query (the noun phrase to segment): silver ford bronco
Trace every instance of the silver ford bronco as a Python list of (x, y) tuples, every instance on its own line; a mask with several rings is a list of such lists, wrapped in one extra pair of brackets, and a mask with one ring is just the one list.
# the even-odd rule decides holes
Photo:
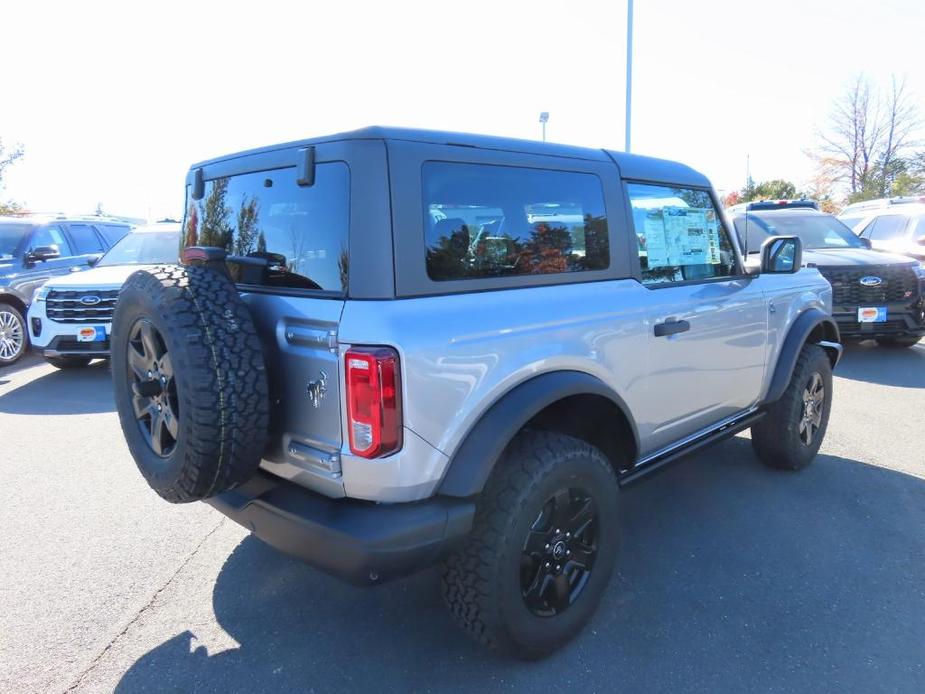
[(112, 363), (119, 416), (132, 456), (152, 488), (169, 502), (205, 501), (273, 546), (354, 583), (376, 584), (439, 563), (446, 603), (463, 628), (482, 643), (522, 658), (542, 657), (568, 641), (590, 620), (618, 557), (620, 487), (693, 451), (750, 427), (756, 457), (771, 467), (795, 471), (811, 463), (825, 434), (832, 396), (832, 370), (841, 354), (829, 283), (813, 267), (802, 268), (800, 239), (780, 236), (765, 240), (758, 264), (746, 265), (707, 178), (682, 164), (610, 151), (452, 133), (370, 128), (235, 154), (193, 165), (188, 175), (179, 263), (136, 272), (121, 290), (112, 325)]

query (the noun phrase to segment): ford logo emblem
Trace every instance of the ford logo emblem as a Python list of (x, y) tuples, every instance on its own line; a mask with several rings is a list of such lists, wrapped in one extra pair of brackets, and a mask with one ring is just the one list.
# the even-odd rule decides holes
[(97, 296), (91, 295), (81, 297), (80, 303), (87, 306), (93, 306), (98, 304), (101, 302), (101, 298)]
[(869, 287), (874, 287), (879, 286), (882, 282), (882, 278), (875, 276), (865, 276), (860, 278), (859, 282), (862, 286)]

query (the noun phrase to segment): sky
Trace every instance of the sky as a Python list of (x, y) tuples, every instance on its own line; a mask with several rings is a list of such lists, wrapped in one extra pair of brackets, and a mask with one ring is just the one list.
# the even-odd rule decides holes
[[(234, 151), (376, 124), (440, 129), (540, 139), (539, 112), (548, 111), (547, 139), (568, 144), (624, 149), (626, 0), (411, 2), (204, 2), (133, 2), (15, 0), (2, 8), (0, 136), (6, 144), (22, 143), (27, 155), (5, 173), (0, 199), (14, 199), (39, 212), (88, 213), (100, 203), (108, 213), (153, 218), (181, 215), (184, 174), (192, 162)], [(632, 152), (682, 161), (704, 172), (721, 192), (742, 187), (748, 158), (752, 178), (809, 181), (813, 167), (803, 151), (814, 146), (834, 100), (860, 71), (885, 89), (892, 75), (905, 78), (918, 103), (925, 105), (925, 0), (778, 0), (772, 3), (747, 0), (635, 0)]]

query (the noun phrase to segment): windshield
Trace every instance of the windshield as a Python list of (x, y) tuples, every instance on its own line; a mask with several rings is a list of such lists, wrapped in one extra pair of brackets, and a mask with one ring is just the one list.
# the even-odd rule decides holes
[(124, 237), (103, 256), (97, 266), (169, 264), (177, 262), (179, 249), (180, 237), (179, 232), (152, 232), (130, 233)]
[(767, 215), (748, 214), (735, 220), (734, 225), (741, 240), (746, 239), (746, 218), (748, 219), (747, 234), (749, 253), (760, 253), (762, 243), (770, 236), (796, 236), (801, 239), (804, 249), (816, 250), (823, 249), (866, 248), (852, 231), (836, 218), (826, 215)]
[(17, 250), (25, 237), (33, 226), (29, 224), (0, 224), (0, 258), (10, 258), (16, 255)]

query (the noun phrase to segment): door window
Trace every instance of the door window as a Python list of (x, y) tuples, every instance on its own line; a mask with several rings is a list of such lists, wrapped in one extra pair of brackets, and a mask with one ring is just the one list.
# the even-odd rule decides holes
[(102, 253), (104, 249), (100, 240), (94, 229), (90, 225), (82, 224), (69, 224), (68, 230), (73, 241), (78, 255), (85, 255)]
[(34, 232), (30, 246), (34, 249), (39, 247), (56, 246), (61, 257), (71, 256), (74, 255), (73, 251), (62, 230), (58, 225), (50, 225), (41, 227)]
[(697, 189), (630, 183), (628, 188), (637, 240), (640, 265), (644, 284), (658, 284), (694, 281), (736, 276), (738, 272), (732, 242), (708, 191)]
[(904, 235), (904, 231), (908, 218), (902, 215), (887, 215), (876, 218), (870, 225), (865, 235), (872, 241), (893, 241), (901, 239)]

